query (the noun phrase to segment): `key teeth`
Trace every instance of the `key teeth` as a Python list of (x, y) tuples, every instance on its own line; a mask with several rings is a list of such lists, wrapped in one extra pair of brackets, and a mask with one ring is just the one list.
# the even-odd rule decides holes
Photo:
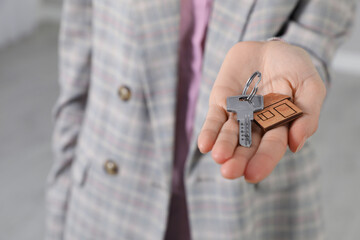
[(245, 119), (239, 121), (239, 144), (242, 146), (246, 147), (250, 147), (252, 143), (251, 134), (251, 122), (249, 118), (250, 117), (245, 117)]

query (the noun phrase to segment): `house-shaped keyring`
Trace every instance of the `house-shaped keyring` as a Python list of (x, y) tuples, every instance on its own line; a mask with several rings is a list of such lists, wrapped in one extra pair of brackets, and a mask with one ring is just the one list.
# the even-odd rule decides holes
[(254, 113), (254, 120), (265, 132), (271, 129), (276, 127), (287, 123), (294, 120), (300, 116), (304, 113), (295, 104), (291, 102), (291, 98), (286, 95), (275, 93), (271, 93), (264, 96), (264, 108), (262, 111)]

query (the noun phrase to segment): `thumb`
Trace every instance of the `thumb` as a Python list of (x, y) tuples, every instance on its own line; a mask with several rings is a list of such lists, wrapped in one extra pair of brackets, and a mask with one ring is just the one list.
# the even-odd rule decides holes
[(326, 95), (326, 89), (324, 84), (319, 75), (317, 73), (303, 81), (299, 88), (295, 93), (294, 102), (297, 106), (301, 108), (303, 112), (303, 116), (293, 122), (290, 128), (289, 133), (289, 144), (290, 150), (294, 152), (298, 152), (303, 146), (307, 139), (311, 136), (316, 132), (318, 128), (319, 118), (321, 110), (322, 105)]

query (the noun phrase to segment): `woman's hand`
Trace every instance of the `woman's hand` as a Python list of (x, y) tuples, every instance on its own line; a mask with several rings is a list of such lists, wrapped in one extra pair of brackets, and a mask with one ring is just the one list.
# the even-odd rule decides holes
[[(254, 183), (261, 181), (269, 175), (283, 156), (288, 145), (293, 152), (299, 151), (310, 136), (314, 134), (317, 129), (321, 107), (326, 94), (326, 89), (307, 52), (301, 48), (279, 41), (271, 41), (269, 42), (241, 42), (235, 45), (228, 53), (223, 63), (212, 90), (209, 101), (209, 110), (198, 139), (198, 147), (203, 154), (212, 151), (212, 158), (221, 165), (221, 173), (226, 178), (232, 179), (244, 176), (247, 181)], [(303, 115), (292, 123), (290, 127), (286, 126), (279, 127), (262, 134), (259, 127), (253, 127), (252, 138), (252, 145), (249, 149), (239, 145), (238, 140), (239, 127), (236, 118), (236, 114), (226, 112), (226, 98), (232, 96), (241, 94), (247, 79), (256, 71), (260, 71), (262, 75), (262, 80), (259, 85), (258, 94), (265, 95), (269, 93), (281, 93), (292, 97), (296, 105), (302, 109)]]

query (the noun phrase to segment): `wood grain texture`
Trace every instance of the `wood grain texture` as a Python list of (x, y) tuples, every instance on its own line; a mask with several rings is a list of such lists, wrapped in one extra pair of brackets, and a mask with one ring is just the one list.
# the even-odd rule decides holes
[(291, 100), (291, 97), (281, 94), (275, 93), (271, 93), (264, 96), (264, 108), (262, 111), (254, 113), (254, 120), (265, 132), (278, 126), (283, 125), (292, 121), (299, 117), (303, 114), (302, 110), (295, 105)]

